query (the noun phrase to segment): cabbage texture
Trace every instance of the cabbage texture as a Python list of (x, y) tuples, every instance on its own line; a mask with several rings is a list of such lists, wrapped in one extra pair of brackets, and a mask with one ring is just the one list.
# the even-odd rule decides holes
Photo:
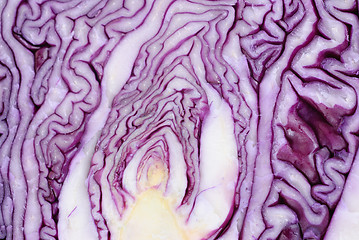
[(359, 164), (358, 155), (359, 119), (358, 104), (359, 76), (359, 4), (356, 0), (23, 0), (0, 0), (0, 239), (13, 240), (79, 240), (238, 240), (359, 239)]

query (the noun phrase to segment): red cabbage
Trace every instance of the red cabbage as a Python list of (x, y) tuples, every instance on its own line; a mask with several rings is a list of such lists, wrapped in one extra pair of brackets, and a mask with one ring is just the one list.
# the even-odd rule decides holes
[(135, 0), (13, 0), (0, 2), (0, 84), (1, 88), (0, 127), (0, 239), (142, 239), (222, 239), (273, 239), (284, 240), (307, 239), (354, 239), (359, 237), (358, 209), (355, 198), (359, 197), (357, 156), (359, 129), (358, 94), (359, 84), (359, 1), (320, 0)]

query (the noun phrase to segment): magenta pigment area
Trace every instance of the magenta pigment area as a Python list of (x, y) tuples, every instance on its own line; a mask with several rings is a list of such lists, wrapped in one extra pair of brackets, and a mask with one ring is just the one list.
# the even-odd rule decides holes
[(358, 0), (157, 0), (0, 0), (0, 167), (0, 240), (76, 240), (80, 239), (97, 240), (315, 240), (359, 239), (358, 225), (359, 171), (357, 156), (359, 129), (358, 98), (359, 82), (359, 27)]

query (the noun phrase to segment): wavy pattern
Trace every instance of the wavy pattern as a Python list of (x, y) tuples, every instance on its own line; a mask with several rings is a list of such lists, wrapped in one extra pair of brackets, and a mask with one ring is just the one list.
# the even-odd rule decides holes
[[(172, 230), (185, 239), (324, 239), (339, 201), (358, 149), (358, 74), (359, 70), (358, 1), (262, 0), (222, 0), (218, 1), (200, 0), (168, 0), (20, 1), (0, 1), (1, 16), (0, 25), (0, 159), (1, 163), (0, 186), (0, 239), (68, 239), (67, 224), (87, 207), (90, 233), (96, 234), (95, 239), (110, 239), (135, 238), (129, 229), (148, 193), (169, 208), (177, 227)], [(79, 192), (85, 191), (83, 199), (69, 203), (67, 193), (76, 174), (80, 180)]]

